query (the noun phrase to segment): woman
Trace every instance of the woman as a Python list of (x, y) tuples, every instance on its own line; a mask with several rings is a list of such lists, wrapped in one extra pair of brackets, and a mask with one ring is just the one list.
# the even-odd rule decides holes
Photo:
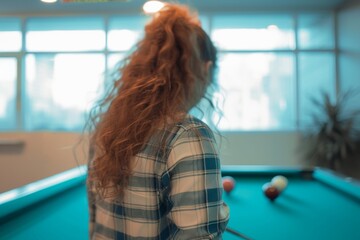
[(205, 95), (207, 89), (213, 80), (213, 74), (216, 61), (216, 50), (209, 37), (200, 26), (198, 19), (184, 6), (168, 3), (145, 27), (145, 35), (120, 71), (120, 77), (114, 84), (111, 94), (106, 97), (97, 110), (97, 115), (93, 117), (94, 128), (91, 135), (92, 155), (88, 171), (88, 191), (90, 215), (90, 239), (220, 239), (228, 221), (230, 211), (221, 199), (222, 191), (220, 164), (215, 146), (214, 136), (208, 126), (188, 113)]

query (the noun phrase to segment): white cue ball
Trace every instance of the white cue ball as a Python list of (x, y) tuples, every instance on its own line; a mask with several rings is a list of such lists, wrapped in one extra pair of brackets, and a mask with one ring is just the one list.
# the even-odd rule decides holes
[(281, 192), (287, 187), (288, 183), (288, 181), (286, 177), (279, 175), (277, 176), (276, 176), (271, 180), (271, 184), (277, 188), (279, 192)]

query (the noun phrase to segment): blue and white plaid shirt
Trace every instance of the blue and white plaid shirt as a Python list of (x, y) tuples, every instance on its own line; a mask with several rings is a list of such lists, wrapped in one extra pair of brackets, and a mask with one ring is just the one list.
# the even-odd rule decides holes
[[(222, 186), (220, 164), (212, 131), (201, 120), (188, 116), (184, 121), (171, 129), (163, 130), (149, 141), (144, 150), (135, 157), (134, 161), (133, 174), (129, 180), (129, 186), (125, 191), (123, 200), (101, 200), (89, 186), (88, 188), (90, 219), (90, 239), (167, 239), (220, 239), (225, 229), (229, 219), (229, 209), (222, 199)], [(160, 143), (166, 141), (166, 148)]]

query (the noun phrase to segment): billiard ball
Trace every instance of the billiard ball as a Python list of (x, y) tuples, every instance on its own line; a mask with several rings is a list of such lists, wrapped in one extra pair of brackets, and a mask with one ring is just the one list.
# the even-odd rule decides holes
[(271, 185), (275, 186), (278, 190), (280, 192), (281, 192), (287, 187), (288, 183), (288, 181), (286, 177), (279, 175), (278, 175), (273, 178), (272, 177), (271, 184)]
[(278, 197), (280, 193), (278, 189), (270, 183), (266, 183), (264, 184), (262, 189), (266, 197), (272, 201), (273, 201)]
[(235, 179), (233, 177), (229, 176), (226, 176), (222, 178), (223, 189), (228, 193), (229, 193), (234, 189), (235, 185)]

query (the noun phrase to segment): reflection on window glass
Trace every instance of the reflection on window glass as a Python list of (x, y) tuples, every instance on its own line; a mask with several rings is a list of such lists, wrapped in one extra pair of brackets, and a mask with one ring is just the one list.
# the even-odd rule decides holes
[(22, 46), (21, 31), (20, 23), (20, 19), (10, 18), (0, 18), (0, 52), (7, 52), (20, 51)]
[(104, 22), (102, 18), (80, 17), (63, 17), (61, 18), (32, 18), (27, 21), (26, 42), (26, 50), (31, 51), (81, 51), (104, 50), (105, 46), (105, 39)]
[(262, 50), (285, 49), (294, 49), (294, 40), (293, 21), (291, 16), (283, 15), (245, 15), (241, 16), (215, 16), (213, 20), (213, 30), (211, 36), (218, 48), (224, 50)]
[(81, 130), (83, 126), (86, 113), (88, 113), (94, 102), (103, 90), (103, 83), (105, 67), (105, 58), (103, 54), (30, 54), (26, 56), (26, 89), (27, 97), (26, 114), (26, 129), (31, 130), (40, 130), (44, 129), (51, 130)]
[[(300, 116), (300, 123), (301, 127), (310, 127), (312, 119), (310, 115), (319, 113), (319, 108), (314, 106), (311, 99), (321, 100), (322, 92), (328, 93), (333, 101), (335, 101), (335, 59), (334, 54), (330, 53), (300, 53), (299, 58), (299, 88), (300, 100), (299, 104)], [(319, 63), (321, 63), (321, 67), (319, 67)]]
[(334, 48), (334, 43), (333, 28), (334, 30), (333, 21), (333, 16), (329, 13), (316, 13), (314, 14), (301, 14), (298, 19), (298, 38), (299, 48), (304, 49), (319, 48), (323, 49), (324, 48)]
[(293, 55), (289, 54), (258, 53), (240, 54), (229, 54), (221, 55), (219, 63), (219, 83), (222, 88), (222, 92), (220, 96), (224, 96), (223, 103), (223, 115), (219, 124), (219, 129), (228, 131), (235, 130), (291, 130), (295, 128), (295, 99), (294, 64)]
[(17, 67), (17, 62), (15, 58), (0, 58), (0, 130), (14, 130), (16, 127), (16, 89)]

